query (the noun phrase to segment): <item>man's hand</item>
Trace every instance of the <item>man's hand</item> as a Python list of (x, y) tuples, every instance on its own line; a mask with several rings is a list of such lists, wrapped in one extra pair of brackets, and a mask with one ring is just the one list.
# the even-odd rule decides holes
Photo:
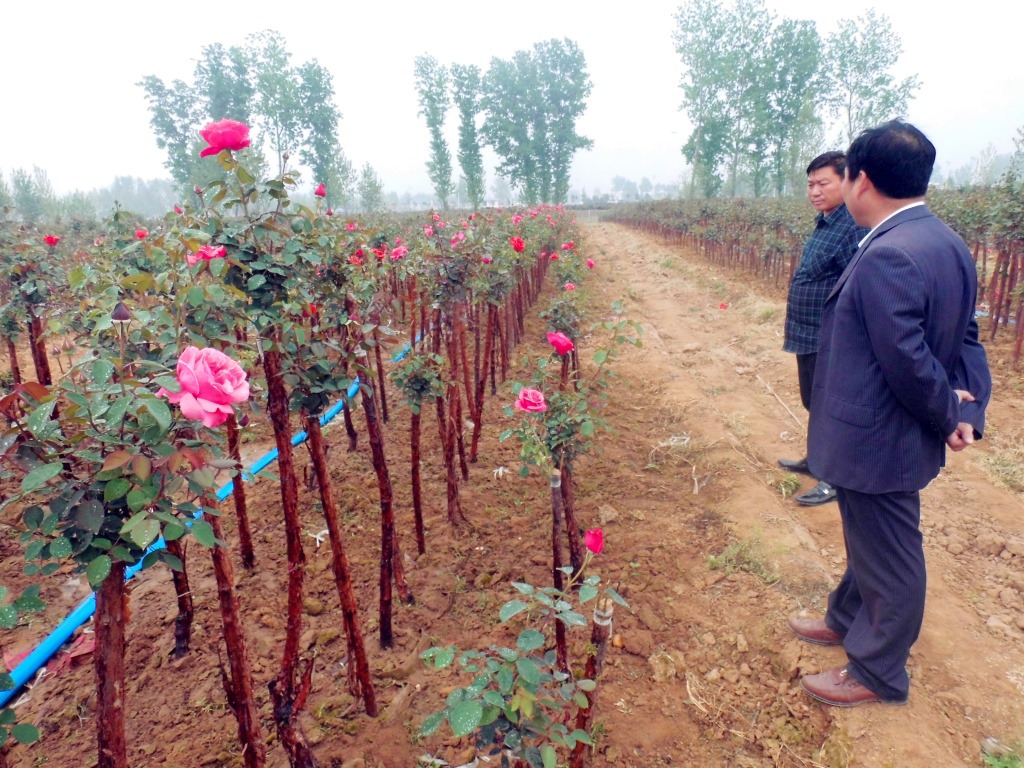
[(974, 429), (971, 424), (964, 422), (960, 422), (954, 432), (945, 438), (946, 445), (956, 452), (963, 450), (974, 442)]
[(974, 396), (968, 391), (962, 390), (954, 390), (958, 397), (960, 403), (967, 402), (974, 402), (975, 400)]

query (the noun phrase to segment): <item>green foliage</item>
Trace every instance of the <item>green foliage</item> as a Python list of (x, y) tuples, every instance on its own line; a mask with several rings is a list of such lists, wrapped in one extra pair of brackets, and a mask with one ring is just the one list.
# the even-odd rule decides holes
[(584, 111), (592, 87), (582, 50), (570, 39), (552, 39), (535, 44), (532, 51), (517, 51), (510, 60), (493, 59), (483, 82), (481, 105), (486, 115), (481, 134), (500, 158), (499, 172), (521, 191), (524, 202), (531, 204), (539, 202), (562, 203), (567, 198), (570, 166), (575, 152), (592, 146), (592, 141), (576, 133), (576, 122)]
[(443, 130), (449, 99), (449, 72), (431, 56), (421, 55), (414, 60), (415, 81), (418, 92), (419, 115), (425, 119), (430, 136), (430, 154), (426, 164), (428, 177), (433, 185), (435, 195), (440, 203), (442, 209), (448, 209), (448, 201), (453, 192), (451, 155), (444, 137)]
[[(518, 633), (514, 648), (493, 645), (484, 651), (465, 651), (460, 654), (453, 646), (428, 648), (421, 656), (427, 665), (438, 670), (449, 667), (457, 660), (464, 674), (474, 676), (470, 685), (452, 690), (444, 709), (429, 716), (421, 727), (421, 735), (432, 735), (446, 721), (456, 737), (476, 733), (476, 748), (494, 755), (504, 751), (536, 768), (549, 768), (556, 765), (559, 749), (571, 750), (579, 743), (592, 745), (589, 735), (582, 730), (569, 728), (578, 710), (590, 706), (586, 693), (596, 688), (596, 681), (576, 677), (557, 667), (555, 650), (543, 651), (550, 643), (543, 631), (527, 626)], [(582, 578), (577, 596), (581, 605), (598, 597), (600, 578), (594, 574), (583, 579), (583, 574), (592, 557), (590, 552), (579, 574), (562, 591), (551, 587), (539, 588), (523, 582), (513, 584), (521, 597), (505, 603), (498, 614), (502, 624), (526, 612), (547, 629), (556, 620), (570, 627), (585, 627), (588, 621), (575, 608), (573, 586)], [(605, 589), (608, 598), (625, 606), (625, 602), (613, 589)], [(571, 578), (572, 567), (561, 569)]]
[(400, 364), (392, 371), (391, 376), (396, 386), (405, 396), (407, 403), (415, 413), (419, 413), (424, 400), (431, 400), (443, 396), (445, 384), (441, 374), (445, 360), (439, 355), (422, 352), (412, 352), (404, 357)]
[(357, 186), (357, 193), (361, 209), (365, 212), (372, 213), (381, 211), (384, 207), (383, 184), (370, 164), (366, 163), (361, 170)]
[(920, 86), (917, 76), (913, 75), (897, 81), (891, 72), (902, 53), (902, 44), (887, 17), (871, 8), (858, 18), (841, 20), (837, 29), (826, 40), (825, 56), (828, 66), (824, 71), (822, 93), (829, 109), (843, 119), (847, 140), (851, 142), (860, 131), (889, 119), (906, 116), (908, 102)]
[(480, 138), (476, 123), (476, 117), (480, 109), (480, 101), (482, 82), (479, 68), (473, 65), (453, 64), (450, 68), (454, 100), (459, 116), (459, 131), (458, 160), (466, 186), (466, 192), (471, 206), (475, 211), (483, 207), (485, 196), (484, 170), (480, 142)]
[(205, 189), (214, 180), (223, 180), (225, 171), (213, 158), (199, 158), (200, 143), (196, 130), (207, 122), (229, 118), (259, 129), (252, 137), (254, 147), (241, 155), (257, 177), (263, 163), (260, 147), (261, 138), (276, 160), (278, 176), (285, 174), (287, 153), (294, 151), (309, 169), (315, 182), (325, 182), (332, 200), (343, 204), (349, 193), (351, 169), (340, 148), (337, 131), (341, 115), (335, 104), (331, 73), (314, 60), (294, 66), (284, 38), (278, 32), (266, 31), (248, 36), (243, 45), (226, 47), (217, 42), (201, 48), (191, 83), (177, 79), (168, 84), (155, 75), (145, 76), (138, 84), (144, 91), (150, 110), (150, 122), (158, 147), (167, 152), (166, 166), (182, 193), (189, 191), (197, 184)]

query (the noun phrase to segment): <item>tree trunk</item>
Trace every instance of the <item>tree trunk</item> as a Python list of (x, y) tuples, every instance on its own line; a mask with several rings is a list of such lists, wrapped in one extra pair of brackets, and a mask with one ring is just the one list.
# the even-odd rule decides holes
[[(584, 678), (597, 682), (602, 673), (608, 639), (611, 633), (614, 604), (609, 598), (601, 598), (595, 607), (593, 615), (593, 623), (590, 647), (594, 649), (592, 655), (588, 657), (585, 667)], [(588, 707), (578, 709), (575, 728), (588, 732), (593, 721), (598, 688), (586, 693), (588, 701)], [(588, 745), (578, 741), (570, 758), (570, 768), (583, 768), (586, 763), (586, 758), (590, 751)]]
[[(561, 570), (562, 566), (561, 524), (562, 517), (560, 487), (562, 480), (559, 470), (553, 470), (549, 476), (552, 511), (552, 563), (553, 585), (558, 592), (562, 592), (564, 588), (564, 575)], [(568, 654), (565, 623), (555, 619), (556, 658), (559, 669), (566, 673), (570, 672), (568, 664)]]
[[(492, 357), (495, 309), (493, 305), (487, 304), (487, 322), (484, 337), (483, 353), (479, 356), (482, 361), (482, 371), (477, 371), (476, 387), (473, 395), (475, 399), (475, 414), (471, 445), (469, 458), (471, 462), (477, 462), (478, 445), (482, 427), (482, 416), (487, 379)], [(477, 328), (477, 345), (479, 348), (479, 328)]]
[(8, 338), (6, 342), (8, 353), (10, 360), (10, 366), (13, 379), (13, 383), (16, 387), (22, 383), (22, 377), (19, 363), (17, 357), (17, 350), (14, 341)]
[(240, 554), (243, 567), (250, 571), (255, 565), (255, 555), (248, 515), (246, 498), (242, 474), (243, 468), (241, 463), (240, 440), (238, 424), (233, 412), (226, 421), (229, 453), (232, 459), (239, 464), (239, 472), (232, 484), (232, 492), (238, 529)]
[(175, 556), (181, 561), (182, 571), (172, 570), (172, 579), (177, 597), (178, 613), (175, 623), (175, 646), (172, 656), (176, 658), (182, 658), (188, 653), (190, 645), (192, 623), (194, 615), (193, 602), (187, 572), (186, 555), (185, 550), (180, 540), (166, 541), (166, 549), (168, 553)]
[(349, 651), (349, 690), (352, 695), (361, 697), (367, 714), (372, 717), (377, 716), (377, 705), (358, 614), (358, 608), (343, 540), (338, 520), (338, 509), (334, 496), (319, 419), (315, 416), (307, 416), (306, 427), (310, 442), (312, 459), (317, 478), (332, 551), (332, 569), (342, 610)]
[(561, 496), (570, 555), (570, 564), (572, 565), (574, 574), (580, 571), (583, 561), (583, 554), (579, 528), (575, 516), (575, 501), (571, 468), (566, 461), (561, 468)]
[[(229, 705), (236, 719), (245, 768), (262, 768), (266, 763), (266, 749), (259, 723), (259, 716), (255, 702), (251, 669), (243, 631), (238, 598), (235, 588), (235, 575), (231, 559), (225, 547), (218, 544), (211, 550), (216, 581), (225, 643), (230, 675), (225, 675), (225, 690)], [(206, 517), (217, 540), (224, 541), (219, 515), (209, 513)], [(213, 500), (209, 500), (204, 504), (205, 508)]]
[(383, 422), (387, 424), (389, 420), (386, 389), (385, 384), (385, 374), (382, 361), (381, 344), (380, 346), (379, 335), (376, 328), (374, 330), (374, 346), (378, 384), (378, 389), (380, 400), (380, 409)]
[(95, 667), (97, 686), (97, 711), (96, 716), (98, 748), (97, 768), (127, 768), (125, 729), (125, 598), (125, 562), (115, 561), (97, 593), (95, 623), (96, 644)]
[(46, 351), (41, 318), (34, 313), (32, 305), (29, 307), (30, 319), (28, 325), (30, 340), (31, 352), (38, 382), (48, 387), (52, 385), (52, 378)]
[(375, 401), (372, 392), (367, 393), (367, 388), (360, 387), (364, 411), (367, 423), (367, 431), (374, 468), (377, 476), (381, 511), (381, 552), (379, 586), (380, 593), (379, 608), (380, 647), (385, 650), (393, 645), (392, 619), (392, 581), (394, 577), (395, 528), (392, 501), (392, 487), (385, 457), (383, 438), (377, 418)]
[(422, 504), (420, 460), (421, 415), (422, 401), (411, 416), (410, 437), (411, 447), (411, 472), (412, 494), (415, 526), (418, 554), (423, 555), (426, 551)]
[(268, 392), (268, 409), (275, 435), (288, 560), (288, 585), (285, 640), (280, 669), (276, 677), (269, 685), (278, 737), (292, 768), (317, 768), (318, 764), (307, 743), (298, 721), (299, 714), (308, 694), (312, 665), (308, 664), (300, 682), (296, 680), (299, 657), (299, 646), (302, 629), (303, 591), (305, 571), (305, 557), (301, 539), (302, 531), (298, 508), (298, 489), (292, 450), (287, 391), (283, 381), (279, 331), (273, 328), (267, 336), (272, 348), (264, 352), (263, 360)]

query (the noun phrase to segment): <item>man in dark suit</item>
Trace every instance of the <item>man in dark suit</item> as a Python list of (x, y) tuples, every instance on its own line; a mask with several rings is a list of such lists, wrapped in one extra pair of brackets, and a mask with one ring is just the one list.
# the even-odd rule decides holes
[(812, 696), (830, 705), (851, 706), (868, 702), (905, 703), (910, 689), (906, 664), (923, 622), (926, 575), (920, 520), (920, 491), (941, 471), (947, 446), (957, 452), (981, 437), (992, 382), (975, 320), (976, 271), (965, 242), (928, 210), (923, 203), (935, 157), (935, 147), (916, 127), (897, 120), (863, 132), (849, 148), (842, 195), (856, 222), (871, 229), (825, 303), (813, 388), (807, 451), (813, 473), (836, 487), (846, 547), (847, 569), (836, 589), (830, 594), (825, 619), (793, 618), (789, 626), (799, 637), (813, 643), (845, 646), (847, 666), (804, 677), (800, 685)]

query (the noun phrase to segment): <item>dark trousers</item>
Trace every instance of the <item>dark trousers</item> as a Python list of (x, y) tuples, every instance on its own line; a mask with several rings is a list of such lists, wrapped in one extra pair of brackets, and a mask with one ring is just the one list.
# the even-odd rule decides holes
[(797, 354), (796, 358), (798, 373), (798, 377), (801, 399), (806, 410), (810, 411), (811, 396), (817, 353), (809, 353), (807, 354)]
[(905, 668), (912, 646), (919, 636), (924, 614), (926, 587), (926, 571), (920, 522), (920, 493), (865, 494), (841, 488), (836, 488), (846, 547), (847, 568), (838, 586), (829, 596), (826, 623), (843, 638), (843, 644), (849, 659), (848, 669), (853, 677), (884, 699), (896, 701), (906, 700), (909, 692), (909, 678)]

